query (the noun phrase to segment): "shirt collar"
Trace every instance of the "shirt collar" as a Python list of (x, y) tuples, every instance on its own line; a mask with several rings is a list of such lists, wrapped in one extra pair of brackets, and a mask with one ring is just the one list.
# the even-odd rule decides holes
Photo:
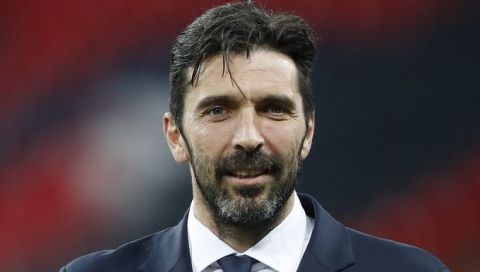
[(192, 266), (194, 272), (201, 271), (224, 256), (236, 253), (236, 251), (227, 244), (221, 240), (197, 219), (194, 214), (194, 203), (192, 202), (188, 216), (187, 228), (188, 232), (188, 237)]
[[(265, 236), (262, 240), (243, 253), (278, 271), (296, 271), (301, 260), (304, 251), (309, 240), (312, 229), (310, 222), (303, 209), (296, 193), (294, 191), (294, 204), (292, 210), (282, 222)], [(190, 212), (188, 216), (188, 236), (193, 272), (201, 271), (219, 259), (227, 255), (238, 253), (227, 244), (221, 240), (199, 221), (194, 215), (192, 201)]]

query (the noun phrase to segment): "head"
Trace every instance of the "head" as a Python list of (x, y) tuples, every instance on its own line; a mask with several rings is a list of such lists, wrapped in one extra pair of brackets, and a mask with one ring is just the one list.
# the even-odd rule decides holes
[(178, 127), (182, 130), (185, 97), (190, 87), (194, 86), (199, 77), (199, 73), (203, 62), (215, 55), (221, 54), (224, 62), (224, 73), (229, 73), (229, 64), (228, 60), (231, 54), (244, 54), (248, 59), (250, 52), (258, 48), (266, 48), (286, 55), (292, 59), (298, 70), (298, 89), (302, 98), (305, 118), (313, 116), (314, 108), (310, 78), (316, 52), (315, 39), (311, 28), (301, 17), (283, 13), (271, 13), (250, 2), (239, 2), (216, 7), (208, 10), (189, 25), (178, 37), (171, 51), (170, 82), (171, 86), (170, 111)]
[(164, 117), (164, 128), (170, 148), (177, 162), (190, 162), (195, 198), (199, 198), (208, 208), (217, 223), (244, 225), (268, 224), (275, 220), (294, 190), (301, 161), (305, 159), (310, 149), (314, 124), (314, 110), (310, 78), (315, 52), (315, 43), (311, 29), (302, 18), (292, 15), (267, 12), (251, 2), (228, 4), (210, 9), (190, 24), (178, 38), (172, 49), (170, 74), (171, 88), (170, 113)]

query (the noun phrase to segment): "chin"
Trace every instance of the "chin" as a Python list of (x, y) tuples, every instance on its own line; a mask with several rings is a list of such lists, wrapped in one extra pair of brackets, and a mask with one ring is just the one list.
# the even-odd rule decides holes
[(242, 185), (240, 186), (236, 186), (233, 188), (235, 195), (245, 199), (256, 199), (265, 198), (267, 193), (266, 190), (266, 186), (262, 185)]

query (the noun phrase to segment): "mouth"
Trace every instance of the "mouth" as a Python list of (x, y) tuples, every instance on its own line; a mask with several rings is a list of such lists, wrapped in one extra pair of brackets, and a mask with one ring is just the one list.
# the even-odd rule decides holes
[(257, 170), (241, 170), (228, 173), (228, 176), (230, 176), (242, 179), (253, 178), (257, 177), (261, 175), (267, 174), (268, 171), (266, 170), (261, 169)]
[(241, 170), (230, 172), (225, 175), (225, 180), (230, 183), (241, 185), (255, 185), (267, 182), (269, 180), (270, 174), (269, 176), (269, 171), (265, 169), (258, 169), (254, 170)]

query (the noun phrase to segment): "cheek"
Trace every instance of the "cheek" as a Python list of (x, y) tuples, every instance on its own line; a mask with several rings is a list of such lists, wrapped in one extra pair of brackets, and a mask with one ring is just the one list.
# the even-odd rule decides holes
[(268, 147), (275, 153), (280, 154), (284, 154), (293, 150), (298, 151), (305, 132), (305, 128), (291, 124), (281, 123), (276, 124), (265, 124), (264, 129), (263, 136)]
[(233, 132), (232, 131), (233, 128), (227, 124), (205, 124), (203, 125), (199, 125), (192, 129), (191, 135), (193, 136), (191, 140), (193, 145), (192, 147), (197, 155), (203, 156), (207, 156), (212, 159), (219, 159), (228, 147), (229, 141)]

